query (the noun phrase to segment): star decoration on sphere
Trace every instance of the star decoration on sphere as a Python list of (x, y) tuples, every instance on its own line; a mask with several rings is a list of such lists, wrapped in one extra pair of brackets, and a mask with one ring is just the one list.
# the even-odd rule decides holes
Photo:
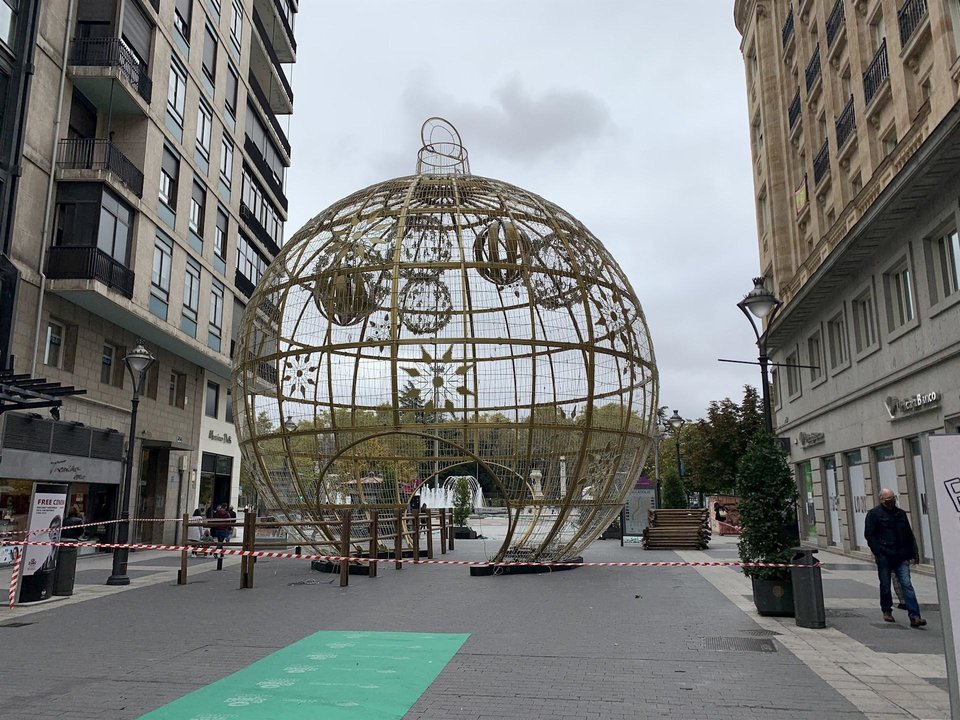
[(422, 359), (415, 366), (401, 368), (412, 378), (404, 397), (406, 401), (414, 403), (424, 402), (422, 408), (427, 411), (438, 410), (454, 412), (457, 406), (453, 399), (458, 396), (465, 398), (476, 394), (466, 385), (466, 377), (474, 365), (470, 363), (456, 363), (453, 357), (454, 348), (450, 346), (442, 355), (435, 358), (426, 347), (421, 346)]
[(284, 360), (285, 373), (283, 379), (283, 383), (289, 383), (289, 394), (294, 395), (298, 393), (305, 398), (307, 394), (308, 386), (316, 386), (315, 374), (318, 368), (317, 364), (311, 365), (311, 356), (307, 354), (298, 354)]

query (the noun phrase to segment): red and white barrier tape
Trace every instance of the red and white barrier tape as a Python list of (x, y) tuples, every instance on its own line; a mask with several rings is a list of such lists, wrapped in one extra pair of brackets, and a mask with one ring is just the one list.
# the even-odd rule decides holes
[[(279, 559), (318, 560), (367, 564), (371, 562), (471, 566), (486, 566), (575, 567), (727, 567), (780, 568), (813, 567), (805, 564), (726, 561), (633, 561), (611, 562), (568, 562), (448, 560), (401, 558), (377, 558), (265, 551), (253, 551), (207, 545), (198, 546), (133, 543), (122, 544), (110, 543), (32, 541), (15, 544), (27, 546), (92, 548), (105, 549), (127, 548), (137, 550), (154, 550), (180, 552), (189, 551), (212, 556), (224, 555)], [(0, 545), (14, 543), (0, 541)]]
[[(61, 526), (59, 530), (74, 530), (91, 527), (102, 526), (127, 522), (133, 523), (138, 522), (182, 522), (182, 518), (131, 518), (126, 520), (113, 519), (74, 525)], [(49, 532), (49, 528), (30, 531), (26, 530), (0, 532), (0, 539), (20, 536), (27, 537), (31, 535), (41, 534)], [(208, 522), (212, 519), (204, 518), (204, 522)]]
[(9, 608), (14, 608), (20, 572), (22, 554), (19, 547), (14, 549), (15, 560), (14, 561), (8, 593), (8, 604)]

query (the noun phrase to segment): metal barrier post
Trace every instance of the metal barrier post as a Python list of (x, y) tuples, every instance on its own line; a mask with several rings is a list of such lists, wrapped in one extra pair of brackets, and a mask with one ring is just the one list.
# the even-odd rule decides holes
[(447, 519), (447, 509), (441, 509), (439, 514), (440, 528), (440, 544), (441, 554), (446, 554), (447, 550), (447, 531), (448, 526), (446, 521)]
[(449, 550), (455, 550), (454, 535), (455, 535), (454, 530), (453, 512), (451, 508), (450, 510), (446, 511), (449, 512), (449, 527), (450, 529), (448, 534), (449, 544)]
[(427, 508), (426, 515), (426, 531), (427, 553), (427, 559), (433, 559), (434, 557), (433, 529), (432, 514), (432, 508)]
[[(178, 574), (178, 584), (183, 585), (187, 584), (188, 554), (186, 549), (181, 551), (181, 565)], [(186, 546), (190, 541), (186, 539), (188, 534), (187, 529), (190, 515), (184, 513), (182, 517), (183, 527), (184, 528), (183, 535), (185, 540), (184, 545)]]
[(378, 537), (378, 511), (372, 511), (370, 517), (370, 542), (369, 557), (368, 576), (372, 578), (377, 576), (377, 563), (379, 550)]
[(349, 578), (350, 533), (351, 531), (351, 510), (341, 510), (341, 516), (342, 520), (341, 525), (341, 553), (342, 558), (340, 562), (340, 587), (348, 586)]
[(419, 508), (413, 510), (413, 554), (414, 564), (418, 564), (420, 557), (420, 517), (419, 519), (420, 512)]
[(394, 543), (395, 565), (395, 569), (400, 570), (402, 569), (402, 537), (403, 515), (403, 510), (399, 508), (396, 512), (396, 525)]

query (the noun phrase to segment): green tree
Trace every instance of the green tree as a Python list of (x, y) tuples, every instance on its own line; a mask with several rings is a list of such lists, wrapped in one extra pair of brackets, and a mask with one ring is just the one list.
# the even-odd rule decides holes
[(668, 470), (662, 477), (661, 507), (668, 509), (682, 509), (688, 507), (687, 492), (678, 474), (672, 470)]
[(466, 523), (467, 519), (473, 510), (472, 497), (468, 481), (465, 477), (461, 477), (456, 480), (454, 486), (453, 507), (454, 525), (463, 527)]
[[(741, 560), (747, 562), (785, 563), (791, 561), (794, 542), (787, 528), (787, 522), (796, 514), (797, 490), (784, 454), (772, 436), (764, 432), (756, 434), (749, 444), (738, 468), (737, 484), (739, 521), (743, 528), (738, 546)], [(788, 573), (786, 569), (768, 568), (743, 568), (746, 575), (763, 579), (783, 579)]]

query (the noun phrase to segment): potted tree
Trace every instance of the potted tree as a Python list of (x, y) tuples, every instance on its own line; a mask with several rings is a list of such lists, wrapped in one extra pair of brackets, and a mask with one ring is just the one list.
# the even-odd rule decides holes
[(454, 526), (453, 531), (455, 539), (477, 539), (477, 533), (471, 528), (466, 525), (467, 520), (473, 511), (473, 500), (469, 484), (465, 477), (460, 477), (454, 482), (453, 507), (453, 516)]
[[(741, 560), (745, 562), (788, 563), (793, 559), (792, 549), (795, 543), (788, 530), (788, 523), (796, 514), (797, 490), (783, 452), (771, 435), (761, 431), (752, 438), (738, 465), (737, 481), (739, 518), (742, 529), (738, 547)], [(794, 616), (793, 593), (789, 570), (784, 568), (750, 568), (742, 569), (752, 582), (754, 599), (759, 615)]]

